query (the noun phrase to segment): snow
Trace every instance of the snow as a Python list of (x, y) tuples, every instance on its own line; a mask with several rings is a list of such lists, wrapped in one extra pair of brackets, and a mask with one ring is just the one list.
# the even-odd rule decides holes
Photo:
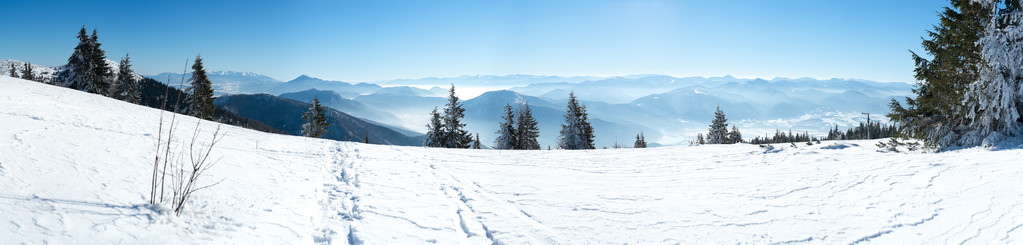
[[(223, 125), (226, 135), (213, 153), (223, 159), (211, 169), (204, 183), (223, 182), (198, 193), (179, 218), (161, 206), (146, 205), (159, 111), (67, 89), (0, 76), (0, 159), (0, 235), (5, 243), (142, 244), (162, 243), (301, 244), (481, 244), (680, 243), (684, 244), (759, 243), (882, 243), (1023, 243), (1023, 169), (1019, 166), (1023, 148), (1016, 146), (994, 149), (974, 148), (938, 153), (881, 153), (872, 141), (827, 141), (813, 146), (780, 144), (766, 148), (742, 144), (574, 151), (512, 151), (440, 149), (371, 145), (276, 135)], [(188, 134), (197, 120), (181, 115), (179, 136)], [(218, 124), (205, 122), (199, 124), (206, 134)]]

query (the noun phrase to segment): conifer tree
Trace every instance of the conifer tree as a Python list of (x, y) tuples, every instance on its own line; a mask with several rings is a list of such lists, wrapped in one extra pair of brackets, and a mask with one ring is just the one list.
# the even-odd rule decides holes
[(580, 105), (579, 116), (581, 125), (583, 130), (583, 134), (582, 138), (584, 141), (584, 145), (589, 149), (595, 149), (595, 137), (594, 130), (591, 124), (588, 119), (588, 114), (585, 103)]
[(498, 136), (495, 140), (494, 145), (494, 149), (516, 149), (518, 142), (518, 135), (519, 135), (516, 131), (514, 115), (512, 108), (509, 104), (506, 104), (505, 109), (505, 115), (501, 118), (505, 120), (499, 124), (500, 129), (496, 132)]
[(92, 93), (101, 94), (108, 94), (108, 92), (112, 78), (112, 73), (110, 68), (106, 61), (105, 51), (100, 46), (102, 45), (98, 41), (97, 31), (94, 29), (90, 38), (89, 39), (89, 49), (88, 53), (89, 71), (86, 76), (86, 85), (85, 90)]
[(22, 72), (23, 73), (21, 78), (26, 80), (35, 81), (36, 81), (36, 79), (33, 73), (34, 73), (32, 69), (31, 64), (30, 62), (26, 62), (25, 64), (24, 62), (24, 68)]
[(193, 71), (190, 79), (191, 85), (186, 91), (188, 93), (187, 102), (189, 106), (188, 114), (190, 115), (207, 120), (212, 120), (215, 108), (213, 95), (214, 93), (211, 82), (208, 78), (205, 70), (201, 58), (198, 54), (192, 67)]
[(595, 149), (593, 142), (593, 130), (588, 121), (588, 116), (585, 110), (585, 106), (580, 106), (572, 91), (569, 96), (568, 107), (564, 116), (565, 120), (559, 135), (558, 144), (560, 149), (574, 150), (577, 149)]
[(369, 144), (369, 142), (368, 131), (366, 131), (365, 133), (364, 131), (364, 136), (363, 143), (368, 144)]
[(516, 145), (517, 145), (516, 149), (527, 150), (539, 150), (540, 146), (537, 139), (539, 135), (538, 123), (533, 117), (528, 103), (524, 103), (519, 106), (517, 125), (515, 132), (518, 135), (514, 138), (517, 140)]
[(464, 118), (464, 109), (459, 101), (459, 99), (455, 94), (455, 88), (453, 84), (449, 92), (448, 103), (444, 110), (444, 125), (445, 133), (443, 139), (443, 146), (446, 148), (470, 148), (472, 139), (471, 136), (464, 128), (465, 124), (460, 121)]
[(707, 144), (727, 144), (729, 139), (728, 136), (728, 126), (727, 119), (723, 111), (718, 106), (715, 113), (715, 117), (710, 125), (709, 131), (707, 137)]
[(695, 141), (695, 144), (701, 144), (699, 145), (706, 144), (706, 142), (702, 133), (698, 133), (697, 137)]
[(317, 97), (315, 98), (310, 105), (310, 109), (302, 115), (306, 123), (302, 125), (302, 134), (307, 137), (319, 138), (323, 136), (327, 131), (326, 127), (330, 126), (323, 109)]
[(443, 140), (445, 132), (444, 125), (442, 118), (436, 107), (430, 114), (431, 118), (430, 122), (426, 125), (428, 129), (427, 138), (424, 142), (424, 146), (429, 147), (443, 147)]
[(634, 148), (647, 148), (647, 143), (645, 140), (645, 138), (642, 132), (639, 134), (637, 134), (635, 143), (634, 144)]
[(126, 54), (119, 63), (119, 69), (117, 77), (111, 89), (112, 93), (111, 97), (131, 103), (139, 103), (141, 93), (138, 81), (131, 70), (130, 57)]
[(13, 62), (11, 64), (10, 62), (10, 67), (9, 76), (14, 77), (12, 78), (17, 78), (21, 77), (17, 75), (17, 71), (15, 66)]
[(474, 140), (471, 148), (474, 149), (481, 149), (481, 143), (479, 138), (479, 134), (477, 132), (475, 135), (475, 140)]
[(1000, 9), (996, 0), (980, 0), (976, 1), (989, 10), (993, 18), (987, 22), (985, 31), (979, 42), (984, 63), (979, 72), (979, 79), (968, 86), (965, 101), (966, 119), (969, 125), (958, 143), (965, 146), (989, 145), (1008, 137), (1021, 135), (1020, 115), (1023, 111), (1023, 61), (1023, 13), (1019, 0), (1005, 0), (1005, 7)]
[(971, 0), (951, 0), (951, 7), (945, 7), (940, 16), (940, 24), (935, 26), (933, 31), (927, 31), (930, 38), (921, 42), (925, 52), (934, 58), (929, 60), (911, 52), (915, 65), (915, 77), (918, 81), (917, 87), (912, 91), (917, 95), (915, 99), (906, 97), (906, 108), (894, 99), (890, 102), (891, 113), (887, 115), (892, 121), (903, 125), (903, 135), (923, 140), (927, 146), (939, 149), (950, 145), (957, 141), (959, 136), (958, 128), (965, 123), (968, 112), (964, 110), (962, 104), (968, 84), (978, 79), (980, 68), (984, 66), (981, 51), (981, 46), (977, 45), (984, 31), (986, 22), (991, 19), (991, 13), (982, 5)]
[(91, 71), (91, 62), (89, 58), (92, 50), (89, 38), (84, 25), (80, 30), (77, 36), (79, 43), (74, 49), (73, 54), (68, 58), (68, 62), (60, 72), (55, 76), (53, 83), (59, 86), (64, 86), (72, 89), (85, 91), (88, 73)]
[(732, 130), (728, 132), (728, 138), (729, 143), (733, 144), (736, 143), (742, 143), (743, 141), (741, 133), (738, 128), (734, 125), (733, 124), (732, 129)]

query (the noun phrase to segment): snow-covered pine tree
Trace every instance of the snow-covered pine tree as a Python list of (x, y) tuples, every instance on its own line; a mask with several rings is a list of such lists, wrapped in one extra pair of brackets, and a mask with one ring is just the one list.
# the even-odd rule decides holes
[(731, 144), (738, 143), (742, 143), (743, 141), (741, 133), (738, 128), (734, 125), (733, 124), (732, 129), (732, 130), (728, 132), (728, 136), (729, 140), (728, 140)]
[(465, 124), (460, 121), (464, 118), (464, 109), (455, 93), (455, 88), (453, 84), (449, 92), (448, 103), (444, 110), (445, 114), (444, 116), (445, 134), (443, 140), (443, 144), (445, 148), (469, 148), (471, 145), (472, 137), (465, 128)]
[(956, 144), (966, 121), (967, 112), (962, 105), (968, 85), (979, 78), (980, 68), (984, 66), (981, 46), (977, 43), (985, 32), (985, 26), (992, 17), (989, 9), (971, 0), (951, 0), (951, 7), (946, 7), (940, 15), (940, 24), (934, 26), (934, 31), (927, 31), (930, 38), (923, 40), (922, 44), (927, 54), (934, 58), (929, 60), (911, 52), (915, 63), (915, 77), (918, 81), (917, 87), (913, 90), (917, 98), (906, 98), (906, 108), (893, 98), (890, 104), (891, 112), (886, 116), (903, 127), (903, 135), (922, 140), (928, 148), (940, 149)]
[(643, 132), (639, 133), (641, 134), (637, 134), (635, 143), (634, 144), (634, 148), (647, 148), (647, 142), (645, 141), (645, 137), (643, 134)]
[(136, 79), (131, 70), (130, 58), (127, 53), (126, 56), (121, 59), (119, 63), (119, 69), (117, 77), (114, 81), (111, 90), (114, 98), (132, 103), (139, 103), (141, 92), (139, 89), (138, 79)]
[(499, 124), (499, 130), (495, 133), (498, 135), (494, 142), (494, 149), (515, 149), (518, 144), (518, 135), (519, 135), (516, 131), (514, 120), (514, 114), (510, 105), (511, 104), (506, 104), (505, 109), (505, 115), (501, 118), (505, 120)]
[(14, 63), (12, 62), (9, 64), (10, 66), (9, 76), (14, 78), (18, 78), (20, 77), (17, 73), (16, 67)]
[(426, 134), (427, 138), (424, 142), (424, 146), (429, 147), (443, 147), (443, 140), (445, 131), (443, 122), (441, 116), (435, 107), (430, 114), (431, 118), (430, 122), (426, 125), (429, 131)]
[(108, 94), (112, 77), (111, 69), (106, 61), (105, 52), (101, 47), (101, 43), (98, 42), (97, 30), (94, 29), (90, 38), (89, 39), (89, 48), (88, 57), (89, 71), (86, 76), (87, 83), (86, 84), (85, 91), (98, 94)]
[(517, 146), (516, 149), (527, 150), (539, 150), (540, 146), (537, 139), (539, 135), (538, 123), (533, 117), (528, 103), (523, 103), (519, 105), (518, 114), (518, 123), (515, 132), (518, 135), (515, 137)]
[(331, 124), (327, 120), (326, 116), (318, 98), (314, 98), (308, 111), (303, 114), (303, 119), (307, 122), (302, 125), (302, 134), (307, 137), (320, 138), (327, 132), (326, 128)]
[(21, 78), (26, 80), (35, 81), (36, 81), (36, 79), (34, 75), (34, 71), (32, 69), (31, 64), (30, 62), (26, 62), (23, 69)]
[(475, 140), (474, 140), (471, 148), (474, 149), (481, 149), (481, 143), (480, 141), (478, 132), (476, 133), (475, 134)]
[(580, 105), (574, 95), (571, 91), (566, 112), (564, 116), (565, 120), (559, 135), (558, 141), (558, 145), (560, 149), (574, 150), (579, 149), (594, 149), (593, 140), (592, 128), (587, 121), (588, 117), (585, 112), (585, 107)]
[(718, 106), (715, 113), (715, 117), (710, 125), (709, 131), (707, 137), (707, 144), (726, 144), (730, 143), (728, 136), (728, 126), (727, 119), (723, 111)]
[(987, 22), (984, 34), (978, 42), (982, 49), (981, 53), (985, 64), (980, 68), (979, 79), (969, 85), (965, 95), (964, 105), (968, 122), (968, 129), (960, 138), (958, 145), (967, 146), (990, 145), (1005, 138), (1020, 135), (1021, 131), (1019, 119), (1022, 108), (1017, 107), (1023, 100), (1023, 88), (1020, 83), (1023, 79), (1023, 23), (1023, 11), (1019, 0), (1005, 0), (1005, 8), (999, 9), (997, 0), (973, 0), (989, 10), (993, 17)]
[(68, 59), (68, 63), (58, 72), (54, 79), (53, 84), (66, 87), (77, 90), (85, 90), (87, 81), (86, 76), (91, 71), (91, 66), (89, 58), (91, 50), (90, 38), (87, 35), (84, 25), (80, 30), (77, 36), (79, 42), (72, 54)]
[(699, 145), (706, 144), (706, 142), (702, 133), (698, 133), (697, 137), (695, 141), (695, 144), (701, 144)]
[(190, 115), (207, 120), (212, 120), (215, 108), (213, 96), (214, 92), (211, 81), (208, 78), (205, 70), (201, 58), (198, 54), (192, 67), (193, 68), (192, 77), (190, 78), (191, 86), (186, 91), (188, 95), (186, 102), (189, 106), (188, 114)]

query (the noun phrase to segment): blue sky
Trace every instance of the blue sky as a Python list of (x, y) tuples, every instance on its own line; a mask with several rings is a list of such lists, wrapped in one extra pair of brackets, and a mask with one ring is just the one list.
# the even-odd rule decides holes
[(296, 1), (4, 1), (0, 7), (7, 10), (0, 17), (0, 59), (18, 59), (52, 67), (65, 63), (76, 43), (75, 34), (83, 24), (89, 29), (96, 28), (109, 58), (115, 60), (130, 52), (137, 72), (144, 74), (183, 71), (185, 61), (201, 53), (209, 70), (253, 71), (286, 81), (303, 74), (332, 80), (367, 81), (406, 78), (520, 74), (614, 76), (636, 74), (661, 74), (679, 76), (698, 76), (856, 78), (884, 81), (914, 82), (909, 50), (920, 51), (920, 38), (938, 21), (937, 13), (948, 1), (932, 0), (795, 1), (791, 0), (685, 1), (543, 1), (521, 0), (447, 1)]

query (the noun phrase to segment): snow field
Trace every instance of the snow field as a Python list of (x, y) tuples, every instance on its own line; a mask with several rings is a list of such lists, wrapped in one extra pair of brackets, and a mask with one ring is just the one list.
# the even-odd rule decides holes
[[(812, 146), (775, 144), (772, 150), (744, 144), (576, 151), (511, 151), (436, 149), (371, 145), (268, 134), (224, 125), (225, 136), (213, 153), (223, 159), (211, 169), (204, 183), (222, 182), (211, 188), (197, 192), (181, 217), (147, 202), (159, 111), (71, 90), (0, 76), (0, 237), (11, 243), (68, 243), (395, 244), (567, 244), (590, 243), (718, 244), (725, 243), (784, 244), (879, 243), (883, 244), (1020, 243), (1023, 236), (1023, 166), (1023, 150), (1019, 146), (994, 150), (976, 148), (932, 154), (878, 152), (873, 140), (828, 142)], [(175, 137), (189, 137), (197, 119), (181, 116)], [(202, 122), (202, 132), (211, 132), (217, 124)]]

